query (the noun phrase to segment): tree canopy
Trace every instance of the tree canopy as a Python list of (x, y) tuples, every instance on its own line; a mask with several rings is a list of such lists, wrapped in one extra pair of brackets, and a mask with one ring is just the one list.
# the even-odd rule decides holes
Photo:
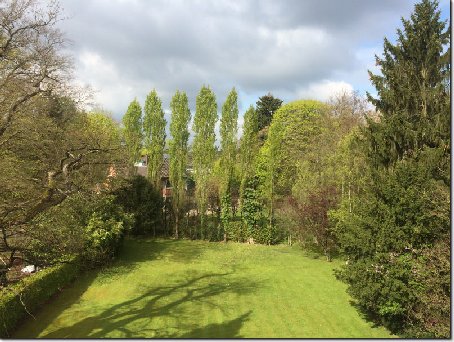
[(152, 90), (147, 96), (144, 108), (143, 128), (144, 140), (144, 146), (148, 153), (148, 168), (147, 170), (150, 181), (157, 186), (160, 184), (161, 176), (161, 170), (163, 162), (166, 135), (165, 130), (167, 121), (165, 119), (161, 101), (158, 96), (156, 90)]
[(283, 101), (279, 99), (274, 97), (270, 92), (268, 94), (261, 97), (259, 99), (256, 103), (256, 109), (258, 117), (258, 127), (257, 127), (259, 131), (267, 126), (269, 126), (272, 120), (274, 114), (281, 106)]

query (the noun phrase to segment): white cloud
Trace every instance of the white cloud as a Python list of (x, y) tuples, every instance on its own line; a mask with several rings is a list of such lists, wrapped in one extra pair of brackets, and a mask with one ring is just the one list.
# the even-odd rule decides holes
[(60, 25), (74, 43), (70, 48), (76, 59), (76, 74), (79, 81), (90, 84), (98, 91), (95, 99), (105, 108), (113, 112), (116, 118), (121, 118), (131, 100), (136, 96), (142, 104), (148, 92), (155, 87), (162, 100), (164, 108), (168, 108), (172, 96), (177, 89), (187, 93), (191, 110), (195, 109), (195, 98), (202, 85), (210, 85), (216, 95), (219, 108), (231, 88), (235, 86), (247, 99), (241, 98), (242, 112), (259, 97), (269, 92), (287, 102), (301, 96), (322, 99), (329, 97), (329, 93), (343, 88), (361, 90), (371, 86), (366, 72), (373, 62), (373, 54), (377, 46), (381, 51), (383, 37), (395, 34), (401, 16), (408, 17), (415, 0), (396, 1), (392, 0), (373, 1), (357, 0), (334, 1), (330, 0), (214, 0), (137, 0), (133, 1), (83, 0), (61, 0), (69, 19)]
[(343, 81), (337, 81), (323, 80), (323, 81), (311, 84), (307, 87), (297, 90), (298, 98), (303, 99), (313, 99), (323, 101), (327, 101), (331, 97), (337, 94), (344, 92), (352, 92), (355, 88), (350, 84)]

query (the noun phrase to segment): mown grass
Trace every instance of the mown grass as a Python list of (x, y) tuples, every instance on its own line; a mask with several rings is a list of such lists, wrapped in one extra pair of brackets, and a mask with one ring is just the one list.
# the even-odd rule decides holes
[(327, 338), (334, 337), (363, 338), (392, 337), (387, 330), (367, 322), (351, 304), (344, 284), (335, 279), (333, 269), (340, 263), (308, 258), (298, 247), (214, 243), (199, 241), (145, 240), (126, 240), (120, 257), (112, 266), (99, 272), (90, 272), (83, 275), (70, 287), (64, 290), (38, 313), (35, 320), (30, 318), (17, 329), (14, 338), (88, 338), (115, 337), (119, 338), (154, 337), (158, 338), (173, 337), (179, 338), (292, 337)]

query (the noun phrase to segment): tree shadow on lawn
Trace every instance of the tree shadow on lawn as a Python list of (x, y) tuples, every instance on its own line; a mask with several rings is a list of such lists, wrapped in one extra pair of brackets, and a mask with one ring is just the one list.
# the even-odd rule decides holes
[[(60, 291), (54, 294), (42, 307), (57, 306), (62, 307), (62, 310), (49, 310), (39, 311), (31, 318), (28, 314), (18, 323), (12, 336), (12, 338), (32, 338), (33, 336), (37, 337), (49, 324), (57, 318), (64, 309), (68, 308), (79, 301), (84, 292), (88, 289), (97, 275), (98, 270), (91, 270), (82, 273), (76, 280)], [(22, 332), (25, 327), (26, 332)]]
[(244, 323), (248, 320), (250, 315), (252, 312), (250, 309), (249, 311), (235, 319), (219, 324), (215, 323), (199, 328), (195, 328), (188, 332), (181, 335), (171, 336), (168, 337), (175, 338), (236, 338), (240, 338), (244, 337), (239, 334), (240, 330)]
[[(212, 301), (214, 297), (229, 293), (233, 293), (241, 295), (254, 291), (259, 283), (245, 279), (235, 280), (223, 278), (234, 273), (228, 273), (210, 273), (189, 276), (182, 282), (176, 285), (156, 287), (135, 298), (113, 306), (98, 315), (85, 318), (71, 326), (61, 328), (47, 334), (42, 338), (102, 338), (113, 332), (117, 332), (119, 336), (114, 336), (123, 338), (146, 337), (162, 338), (177, 337), (239, 337), (239, 331), (251, 313), (251, 311), (243, 314), (237, 318), (220, 324), (210, 324), (204, 327), (185, 324), (179, 319), (188, 315), (187, 306), (199, 305), (203, 304), (214, 307), (224, 312), (224, 308)], [(161, 327), (153, 328), (153, 320), (170, 318), (179, 321), (177, 327)], [(172, 295), (172, 301), (168, 300)]]
[(151, 260), (159, 259), (165, 257), (168, 261), (183, 262), (190, 262), (204, 253), (207, 249), (205, 243), (197, 241), (190, 243), (183, 240), (159, 239), (144, 238), (129, 238), (125, 240), (119, 254), (119, 261), (126, 263), (134, 263), (147, 262)]
[[(161, 240), (138, 238), (127, 238), (120, 250), (119, 255), (116, 260), (100, 269), (90, 270), (81, 273), (77, 279), (61, 291), (53, 295), (42, 307), (47, 307), (52, 306), (62, 308), (59, 310), (44, 310), (34, 313), (35, 318), (32, 324), (26, 324), (34, 318), (27, 315), (18, 324), (13, 334), (14, 337), (21, 338), (29, 338), (32, 336), (37, 336), (43, 331), (65, 310), (78, 303), (84, 293), (95, 281), (101, 284), (118, 281), (123, 277), (125, 273), (130, 272), (140, 265), (140, 263), (158, 259), (161, 255), (165, 255), (167, 251), (171, 252), (176, 242), (173, 240)], [(204, 246), (195, 246), (191, 250), (190, 246), (177, 246), (181, 253), (186, 253), (186, 261), (195, 258), (203, 252)], [(27, 337), (22, 333), (22, 329), (27, 329)]]
[(130, 272), (139, 267), (141, 263), (148, 262), (155, 260), (165, 259), (166, 261), (170, 261), (188, 263), (197, 258), (206, 250), (206, 246), (195, 244), (182, 244), (180, 240), (170, 240), (147, 238), (139, 237), (141, 238), (127, 238), (121, 248), (118, 256), (116, 260), (99, 271), (97, 278), (97, 282), (104, 283), (121, 279), (125, 274)]

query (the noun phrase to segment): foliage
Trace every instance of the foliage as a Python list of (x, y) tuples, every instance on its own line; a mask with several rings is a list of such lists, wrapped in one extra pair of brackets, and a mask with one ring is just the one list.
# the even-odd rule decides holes
[(83, 255), (84, 259), (89, 263), (95, 265), (101, 265), (114, 257), (121, 245), (124, 236), (132, 226), (134, 221), (134, 216), (131, 214), (126, 214), (118, 204), (114, 195), (106, 196), (100, 198), (96, 204), (85, 227), (84, 232), (85, 247)]
[(276, 113), (270, 126), (268, 138), (260, 150), (256, 162), (256, 174), (259, 180), (257, 188), (264, 203), (266, 204), (269, 230), (275, 230), (275, 219), (276, 199), (290, 195), (292, 187), (296, 180), (298, 166), (302, 157), (310, 147), (312, 142), (317, 135), (319, 135), (321, 130), (319, 122), (321, 116), (326, 110), (326, 105), (318, 101), (304, 100), (292, 102), (281, 107)]
[(225, 194), (225, 195), (221, 197), (220, 204), (221, 209), (220, 214), (220, 218), (225, 235), (225, 239), (227, 239), (229, 231), (230, 231), (230, 224), (234, 216), (233, 217), (232, 206), (232, 200), (230, 194)]
[[(0, 194), (0, 225), (2, 237), (0, 248), (1, 257), (9, 261), (0, 267), (0, 277), (4, 283), (6, 279), (5, 274), (13, 262), (31, 257), (35, 261), (43, 262), (54, 258), (48, 254), (44, 259), (33, 253), (33, 248), (39, 245), (41, 250), (55, 250), (57, 259), (65, 245), (65, 237), (59, 231), (55, 236), (60, 238), (60, 244), (54, 246), (51, 232), (58, 228), (34, 230), (35, 220), (76, 193), (87, 194), (109, 187), (109, 169), (124, 162), (118, 127), (113, 120), (102, 113), (85, 113), (79, 112), (67, 113), (69, 117), (54, 114), (60, 111), (56, 106), (60, 103), (66, 108), (70, 107), (66, 101), (56, 102), (55, 98), (38, 97), (31, 100), (30, 107), (22, 107), (22, 113), (11, 124), (3, 135), (7, 139), (0, 149), (0, 168), (4, 171), (0, 175), (0, 183), (2, 190)], [(68, 251), (73, 250), (74, 244), (67, 241)]]
[(451, 255), (450, 236), (447, 235), (443, 237), (432, 246), (425, 247), (421, 250), (412, 270), (415, 277), (415, 282), (421, 285), (417, 289), (416, 296), (418, 300), (410, 315), (411, 321), (411, 325), (407, 333), (408, 337), (428, 338), (432, 337), (439, 338), (443, 338), (450, 335), (450, 317), (451, 309), (450, 302), (451, 296), (451, 270), (450, 259)]
[(273, 114), (281, 107), (283, 101), (279, 99), (274, 97), (270, 92), (266, 95), (260, 97), (256, 104), (257, 118), (258, 122), (257, 131), (261, 130), (267, 126), (269, 126), (273, 118)]
[(258, 122), (257, 111), (251, 105), (245, 113), (244, 116), (244, 120), (243, 131), (240, 143), (240, 150), (239, 154), (240, 164), (240, 199), (242, 199), (246, 180), (253, 175), (255, 170), (254, 163), (258, 150), (258, 138), (257, 140)]
[(14, 328), (25, 317), (39, 308), (52, 296), (75, 279), (80, 269), (79, 260), (73, 259), (61, 264), (40, 270), (32, 276), (22, 279), (20, 282), (0, 290), (0, 337), (5, 338), (10, 338)]
[(371, 80), (378, 93), (379, 98), (373, 98), (369, 93), (368, 98), (381, 114), (380, 121), (376, 123), (369, 119), (369, 129), (365, 132), (368, 136), (368, 149), (371, 159), (384, 166), (389, 166), (406, 155), (410, 155), (425, 146), (433, 148), (438, 147), (449, 148), (450, 144), (450, 84), (450, 28), (446, 26), (446, 22), (440, 21), (440, 13), (437, 9), (438, 5), (436, 1), (424, 0), (416, 5), (410, 20), (402, 20), (404, 30), (397, 30), (397, 44), (393, 45), (385, 37), (383, 58), (376, 57), (376, 62), (381, 68), (382, 76), (373, 74), (369, 72)]
[(103, 193), (87, 195), (79, 193), (73, 195), (60, 204), (37, 217), (27, 232), (27, 248), (24, 252), (24, 256), (29, 262), (40, 266), (57, 264), (73, 256), (80, 256), (80, 260), (88, 266), (102, 265), (112, 258), (120, 246), (124, 235), (132, 227), (134, 217), (130, 214), (125, 214), (121, 206), (116, 203), (116, 198), (113, 194)]
[(217, 107), (215, 94), (207, 87), (203, 85), (196, 99), (196, 111), (193, 124), (193, 130), (195, 134), (192, 149), (194, 175), (196, 186), (196, 198), (201, 220), (201, 229), (204, 229), (204, 221), (206, 216), (208, 196), (207, 187), (208, 180), (212, 169), (215, 156), (215, 134), (214, 130), (217, 119)]
[(162, 213), (163, 201), (159, 190), (155, 188), (153, 184), (143, 176), (136, 176), (124, 181), (114, 193), (116, 197), (115, 203), (122, 208), (127, 213), (133, 215), (134, 221), (130, 231), (132, 235), (146, 235), (153, 234), (153, 236), (164, 233), (162, 225)]
[(140, 152), (142, 145), (143, 132), (142, 129), (142, 110), (140, 105), (136, 98), (129, 105), (127, 111), (123, 117), (122, 122), (124, 126), (124, 138), (128, 153), (129, 161), (131, 165), (139, 160), (140, 156)]
[(357, 298), (363, 307), (379, 316), (384, 323), (397, 330), (405, 326), (421, 295), (420, 287), (422, 283), (416, 280), (412, 271), (422, 248), (428, 248), (449, 230), (449, 189), (440, 182), (429, 177), (439, 166), (429, 150), (422, 153), (419, 159), (407, 158), (396, 163), (392, 171), (374, 175), (372, 186), (354, 199), (351, 212), (346, 203), (336, 214), (338, 219), (337, 236), (343, 249), (351, 260), (342, 277), (350, 284), (350, 293)]
[(247, 231), (246, 226), (242, 218), (236, 217), (232, 219), (230, 219), (225, 231), (228, 239), (229, 240), (237, 242), (245, 242), (247, 239)]
[(258, 191), (259, 181), (259, 177), (255, 176), (246, 181), (243, 199), (241, 215), (245, 225), (246, 231), (247, 239), (251, 238), (258, 239), (260, 243), (264, 242), (268, 242), (264, 232), (266, 229), (266, 219), (263, 210), (263, 205)]
[[(446, 71), (450, 69), (447, 46), (449, 39), (449, 30), (444, 31), (446, 25), (441, 21), (436, 2), (424, 0), (416, 6), (410, 20), (403, 20), (404, 31), (398, 30), (398, 42), (395, 46), (385, 39), (383, 59), (377, 58), (383, 76), (371, 75), (371, 79), (379, 94), (379, 99), (369, 98), (381, 114), (376, 120), (369, 118), (358, 144), (364, 153), (362, 159), (355, 159), (367, 170), (358, 180), (352, 190), (353, 196), (344, 197), (340, 209), (331, 213), (337, 221), (336, 233), (342, 248), (350, 260), (339, 276), (349, 284), (349, 291), (362, 307), (395, 331), (407, 336), (434, 337), (449, 337), (449, 321), (440, 316), (440, 312), (449, 313), (447, 306), (440, 303), (450, 297), (450, 290), (446, 283), (448, 251), (445, 247), (450, 229), (450, 132), (449, 77)], [(438, 272), (434, 271), (434, 264), (438, 267)]]
[(96, 196), (89, 196), (79, 193), (71, 196), (60, 204), (39, 215), (27, 231), (27, 235), (29, 239), (27, 243), (27, 249), (24, 253), (28, 261), (33, 264), (40, 266), (58, 263), (74, 255), (80, 255), (84, 253), (86, 244), (84, 231), (92, 212), (92, 205), (97, 202)]
[(9, 0), (0, 2), (0, 15), (2, 19), (0, 27), (0, 106), (2, 113), (0, 120), (0, 143), (3, 143), (4, 136), (16, 118), (23, 114), (24, 108), (41, 95), (47, 95), (57, 93), (62, 94), (67, 86), (72, 66), (68, 57), (64, 54), (62, 49), (67, 42), (58, 28), (58, 23), (62, 19), (61, 10), (57, 2), (50, 3), (45, 9), (39, 1), (21, 0)]
[(337, 206), (338, 189), (332, 186), (323, 185), (316, 189), (311, 190), (307, 197), (307, 200), (301, 203), (291, 196), (288, 201), (296, 214), (298, 224), (294, 231), (299, 241), (307, 244), (311, 243), (321, 250), (329, 262), (336, 249), (336, 241), (332, 231), (332, 223), (329, 218), (328, 212)]
[(157, 94), (156, 90), (152, 90), (148, 95), (145, 102), (143, 124), (144, 142), (144, 146), (147, 150), (149, 154), (148, 165), (147, 163), (148, 169), (147, 170), (150, 181), (157, 186), (160, 186), (161, 174), (161, 170), (163, 162), (166, 135), (165, 130), (167, 123), (164, 117), (164, 112), (162, 109), (162, 104)]
[(236, 158), (237, 142), (237, 131), (238, 109), (238, 96), (234, 87), (228, 95), (226, 100), (222, 107), (222, 113), (220, 126), (221, 148), (220, 165), (223, 172), (221, 182), (220, 197), (227, 193), (230, 197), (234, 174), (234, 167)]
[(188, 125), (191, 118), (191, 114), (189, 108), (187, 95), (183, 92), (177, 91), (173, 97), (170, 104), (171, 110), (171, 117), (170, 132), (172, 139), (169, 143), (170, 148), (169, 151), (170, 156), (169, 171), (169, 176), (172, 187), (172, 204), (175, 217), (175, 237), (178, 238), (179, 234), (179, 225), (181, 213), (184, 204), (185, 194), (185, 183), (186, 169), (188, 161), (188, 142), (189, 136)]

